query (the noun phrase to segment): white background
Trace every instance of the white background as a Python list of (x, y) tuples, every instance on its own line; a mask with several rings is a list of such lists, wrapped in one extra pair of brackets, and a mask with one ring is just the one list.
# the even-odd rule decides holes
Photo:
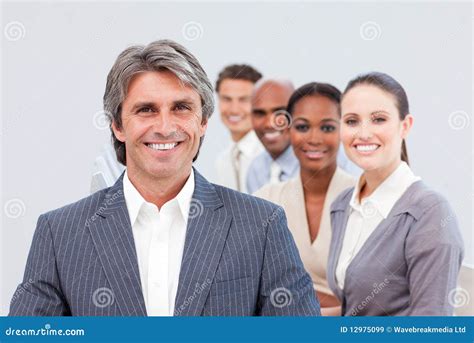
[[(290, 3), (276, 2), (215, 3), (104, 2), (26, 3), (3, 2), (2, 7), (1, 162), (2, 226), (0, 232), (0, 315), (5, 315), (14, 290), (22, 277), (37, 218), (42, 213), (75, 201), (88, 195), (93, 161), (110, 137), (110, 131), (96, 128), (93, 117), (101, 108), (106, 76), (117, 55), (129, 45), (165, 38), (173, 39), (183, 44), (197, 56), (213, 82), (222, 68), (231, 63), (250, 63), (268, 76), (290, 78), (297, 87), (309, 81), (329, 82), (342, 89), (355, 74), (374, 70), (383, 71), (395, 77), (406, 89), (416, 123), (407, 143), (412, 169), (430, 185), (448, 198), (457, 214), (466, 245), (465, 263), (474, 264), (471, 209), (473, 196), (472, 178), (472, 3), (399, 3), (313, 2)], [(216, 112), (211, 121), (196, 167), (211, 180), (215, 179), (214, 161), (217, 154), (229, 144), (228, 135)]]

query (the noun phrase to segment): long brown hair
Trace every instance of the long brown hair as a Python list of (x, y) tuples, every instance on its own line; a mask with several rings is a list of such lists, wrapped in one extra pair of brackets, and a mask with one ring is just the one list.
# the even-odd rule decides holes
[[(404, 120), (409, 113), (409, 105), (406, 93), (401, 84), (392, 77), (384, 73), (378, 72), (371, 72), (366, 74), (360, 75), (350, 81), (344, 91), (343, 96), (351, 89), (358, 85), (364, 84), (369, 85), (373, 85), (393, 95), (396, 100), (396, 106), (399, 112), (399, 116), (400, 120)], [(403, 139), (401, 149), (401, 160), (409, 164), (407, 149), (405, 140)]]

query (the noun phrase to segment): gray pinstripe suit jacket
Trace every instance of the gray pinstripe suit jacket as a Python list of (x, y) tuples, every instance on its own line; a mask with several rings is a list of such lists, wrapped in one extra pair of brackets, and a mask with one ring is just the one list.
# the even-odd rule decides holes
[[(315, 296), (310, 278), (305, 271), (287, 224), (283, 209), (269, 202), (210, 183), (195, 170), (195, 188), (187, 230), (174, 315), (185, 316), (209, 315), (214, 316), (288, 315), (320, 315), (319, 304)], [(123, 193), (123, 173), (115, 185), (74, 203), (40, 216), (28, 258), (23, 281), (16, 290), (10, 306), (10, 315), (41, 316), (73, 315), (78, 316), (146, 316), (146, 311), (139, 275), (139, 270), (131, 225)]]

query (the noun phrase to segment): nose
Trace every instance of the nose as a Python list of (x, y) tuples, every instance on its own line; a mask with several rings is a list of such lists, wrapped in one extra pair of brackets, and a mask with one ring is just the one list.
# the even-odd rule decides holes
[(264, 120), (264, 126), (266, 130), (272, 130), (278, 127), (277, 117), (275, 114), (275, 113), (270, 112), (266, 112)]
[(231, 114), (240, 114), (240, 108), (238, 102), (234, 100), (232, 100), (230, 104), (229, 110)]
[(159, 115), (155, 118), (153, 125), (153, 133), (158, 135), (160, 136), (167, 137), (169, 136), (176, 131), (176, 126), (173, 120), (173, 117), (169, 111), (161, 111)]
[(364, 140), (369, 140), (371, 137), (372, 139), (372, 133), (370, 128), (370, 124), (364, 121), (361, 124), (357, 133), (359, 139)]
[(322, 137), (322, 133), (319, 128), (312, 128), (310, 131), (310, 133), (308, 143), (312, 145), (317, 145), (321, 144), (323, 140)]

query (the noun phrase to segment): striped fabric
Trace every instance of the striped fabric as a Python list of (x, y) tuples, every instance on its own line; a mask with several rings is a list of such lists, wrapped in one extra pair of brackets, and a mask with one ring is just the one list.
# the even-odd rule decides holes
[[(189, 217), (175, 309), (175, 316), (242, 316), (263, 315), (314, 316), (320, 313), (319, 304), (315, 296), (310, 278), (304, 269), (296, 247), (288, 228), (283, 209), (269, 202), (210, 183), (195, 170), (195, 187)], [(18, 287), (11, 302), (10, 316), (147, 316), (141, 288), (137, 259), (130, 221), (123, 193), (123, 174), (115, 184), (75, 203), (47, 213), (39, 217), (28, 258), (23, 282)]]

